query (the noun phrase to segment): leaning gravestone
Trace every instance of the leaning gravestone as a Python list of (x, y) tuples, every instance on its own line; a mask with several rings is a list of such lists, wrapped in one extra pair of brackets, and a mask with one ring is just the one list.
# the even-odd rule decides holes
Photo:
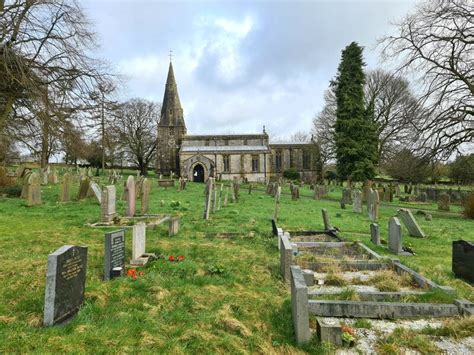
[(41, 205), (41, 199), (40, 176), (36, 173), (32, 172), (29, 176), (28, 175), (27, 182), (26, 196), (27, 206)]
[(126, 184), (124, 193), (127, 206), (126, 209), (126, 216), (128, 217), (132, 217), (135, 215), (136, 207), (136, 201), (135, 188), (134, 177), (129, 175)]
[(327, 231), (332, 230), (333, 228), (330, 223), (329, 221), (329, 217), (327, 209), (323, 208), (322, 210), (322, 214), (324, 226), (324, 230)]
[(123, 276), (125, 269), (125, 230), (120, 230), (112, 232), (105, 234), (104, 245), (104, 280), (109, 280), (116, 277)]
[(380, 235), (379, 228), (378, 224), (374, 223), (370, 224), (371, 241), (376, 245), (380, 245)]
[(397, 217), (391, 217), (389, 221), (388, 229), (389, 241), (389, 250), (393, 252), (398, 254), (402, 253), (402, 234), (401, 225)]
[(438, 200), (438, 210), (445, 211), (450, 211), (450, 197), (447, 193), (443, 193), (439, 195)]
[(44, 326), (49, 326), (66, 321), (77, 313), (83, 302), (85, 286), (87, 263), (87, 247), (69, 245), (65, 245), (60, 248), (48, 256), (48, 261), (46, 279), (45, 299), (44, 310)]
[(150, 181), (146, 178), (144, 178), (141, 185), (141, 214), (144, 215), (148, 213), (149, 207), (150, 193), (151, 189), (151, 185)]
[(109, 223), (117, 216), (116, 209), (116, 190), (115, 185), (110, 185), (102, 188), (101, 199), (101, 221), (104, 223)]
[(101, 194), (102, 194), (100, 186), (95, 182), (93, 180), (90, 184), (90, 187), (93, 192), (94, 195), (97, 199), (100, 205), (101, 201)]
[(456, 276), (464, 279), (469, 281), (470, 283), (474, 283), (474, 243), (472, 242), (461, 240), (453, 241), (452, 246), (452, 268), (453, 272)]
[(60, 202), (69, 202), (70, 200), (70, 193), (72, 181), (72, 176), (68, 173), (63, 174), (63, 179), (61, 187), (60, 194), (59, 198)]
[(342, 198), (341, 203), (348, 204), (352, 203), (351, 202), (351, 189), (348, 188), (344, 188), (342, 191)]
[(413, 215), (410, 210), (401, 208), (403, 209), (398, 209), (398, 215), (408, 230), (410, 236), (424, 238), (425, 236), (424, 232), (422, 230), (416, 221)]

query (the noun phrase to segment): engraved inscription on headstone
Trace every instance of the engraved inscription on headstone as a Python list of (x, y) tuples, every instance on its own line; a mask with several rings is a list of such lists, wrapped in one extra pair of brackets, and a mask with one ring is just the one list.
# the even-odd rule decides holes
[(46, 279), (44, 314), (44, 325), (49, 326), (63, 322), (75, 315), (78, 311), (83, 302), (85, 286), (87, 262), (87, 247), (65, 245), (60, 248), (48, 256), (48, 261)]
[(104, 245), (104, 280), (108, 280), (119, 276), (123, 276), (125, 268), (125, 230), (120, 230), (112, 232), (105, 234)]

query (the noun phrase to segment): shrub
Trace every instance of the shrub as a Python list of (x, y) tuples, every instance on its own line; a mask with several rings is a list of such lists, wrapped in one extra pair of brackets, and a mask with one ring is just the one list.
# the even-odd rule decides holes
[(284, 178), (292, 180), (298, 180), (300, 179), (300, 175), (298, 171), (296, 169), (292, 168), (285, 170), (283, 173)]
[(466, 218), (470, 219), (474, 219), (474, 193), (470, 194), (469, 194), (464, 201), (463, 206), (464, 204), (464, 209), (463, 213)]

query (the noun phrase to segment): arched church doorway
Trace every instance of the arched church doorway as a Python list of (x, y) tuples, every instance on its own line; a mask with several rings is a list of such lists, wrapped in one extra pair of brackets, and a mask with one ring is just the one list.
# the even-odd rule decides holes
[(204, 182), (204, 167), (200, 164), (196, 164), (193, 169), (193, 182)]

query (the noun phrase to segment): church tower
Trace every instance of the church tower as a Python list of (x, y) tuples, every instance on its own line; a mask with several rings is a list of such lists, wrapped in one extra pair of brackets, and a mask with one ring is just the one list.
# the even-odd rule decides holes
[(162, 106), (160, 120), (158, 124), (157, 147), (157, 153), (156, 168), (157, 174), (169, 174), (171, 170), (176, 174), (180, 174), (179, 161), (179, 151), (182, 140), (186, 134), (186, 128), (184, 120), (183, 111), (180, 101), (171, 61), (170, 62), (168, 74)]

